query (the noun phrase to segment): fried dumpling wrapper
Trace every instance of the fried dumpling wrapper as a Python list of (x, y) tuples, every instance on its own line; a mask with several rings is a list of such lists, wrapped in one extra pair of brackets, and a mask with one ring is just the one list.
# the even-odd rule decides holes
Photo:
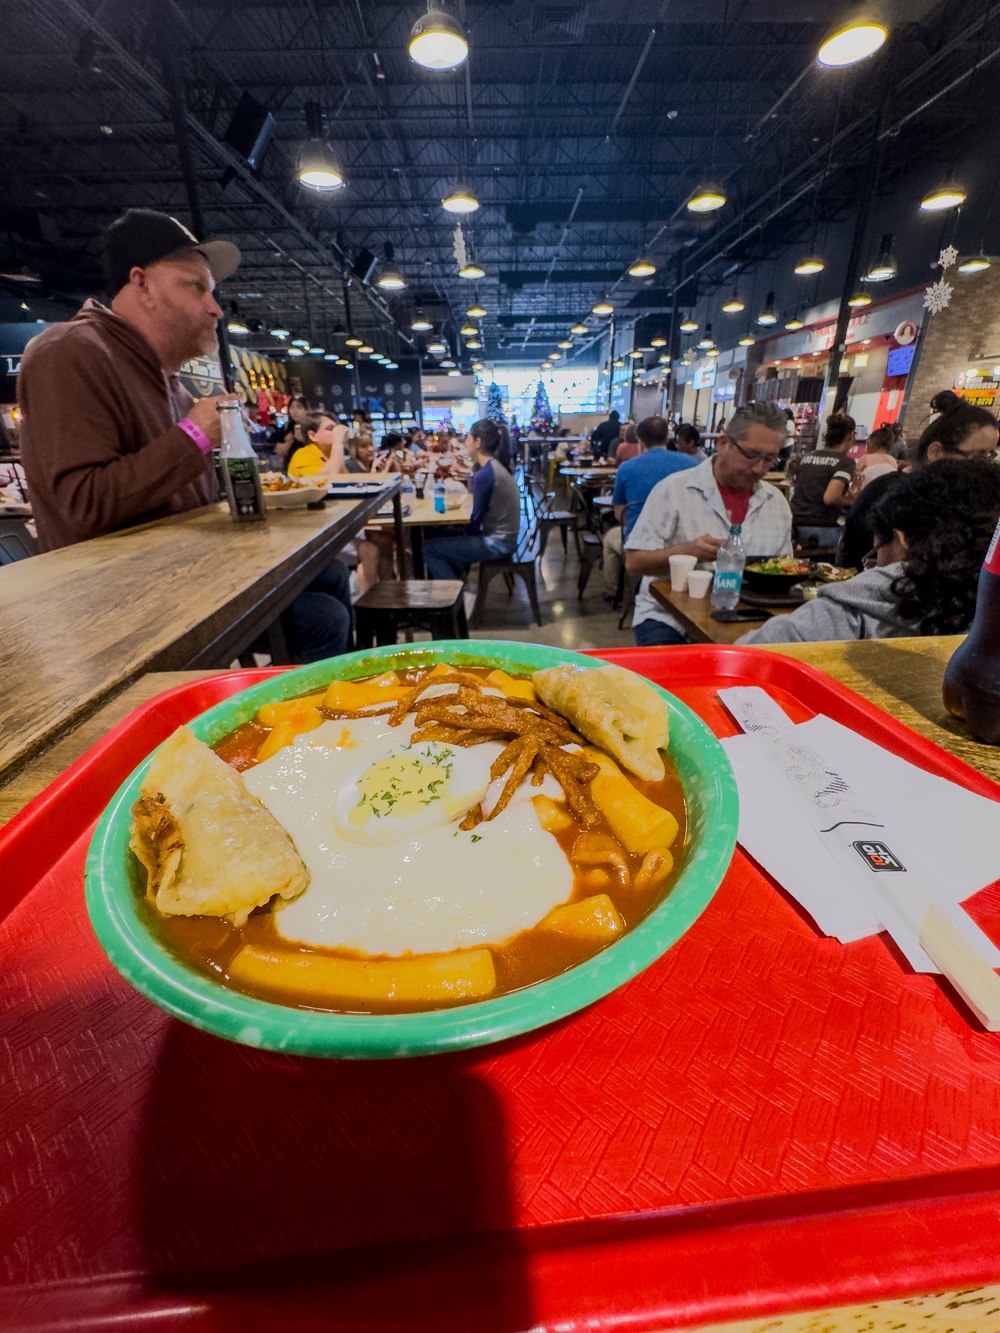
[(158, 749), (141, 787), (141, 796), (134, 806), (131, 848), (148, 873), (147, 892), (164, 915), (200, 915), (226, 917), (235, 926), (243, 925), (252, 911), (277, 895), (284, 900), (294, 898), (308, 886), (310, 876), (287, 832), (261, 802), (248, 791), (241, 775), (182, 726)]
[(628, 670), (610, 665), (594, 669), (564, 665), (535, 671), (532, 678), (537, 694), (544, 704), (570, 721), (581, 734), (618, 760), (627, 769), (645, 781), (662, 781), (665, 769), (659, 750), (667, 748), (669, 716), (666, 702), (652, 687)]

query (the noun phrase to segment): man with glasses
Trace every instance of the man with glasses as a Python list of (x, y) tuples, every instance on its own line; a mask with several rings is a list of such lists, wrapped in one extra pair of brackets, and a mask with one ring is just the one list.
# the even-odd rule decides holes
[(776, 466), (786, 435), (786, 416), (776, 405), (752, 402), (738, 409), (717, 441), (717, 453), (703, 464), (661, 480), (652, 490), (625, 544), (626, 569), (633, 578), (642, 580), (635, 600), (634, 635), (638, 646), (682, 644), (687, 641), (678, 623), (662, 608), (649, 591), (650, 579), (668, 576), (671, 555), (693, 555), (702, 564), (710, 564), (725, 543), (732, 524), (741, 524), (744, 547), (751, 557), (791, 556), (791, 512), (782, 494), (761, 479)]

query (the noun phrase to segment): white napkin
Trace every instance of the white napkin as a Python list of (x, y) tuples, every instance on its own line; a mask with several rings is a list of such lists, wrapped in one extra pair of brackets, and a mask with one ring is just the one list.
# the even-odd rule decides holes
[[(749, 726), (777, 726), (797, 744), (818, 752), (892, 832), (892, 846), (941, 908), (993, 967), (1000, 966), (1000, 952), (957, 904), (1000, 877), (1000, 804), (919, 769), (823, 715), (794, 726), (763, 690), (720, 691), (722, 701)], [(873, 888), (873, 880), (859, 859), (857, 868), (839, 862), (805, 819), (794, 817), (800, 796), (782, 769), (772, 761), (767, 730), (722, 740), (737, 777), (741, 802), (739, 840), (744, 849), (800, 903), (822, 931), (846, 943), (887, 928), (916, 970), (936, 970), (917, 942), (916, 935)]]

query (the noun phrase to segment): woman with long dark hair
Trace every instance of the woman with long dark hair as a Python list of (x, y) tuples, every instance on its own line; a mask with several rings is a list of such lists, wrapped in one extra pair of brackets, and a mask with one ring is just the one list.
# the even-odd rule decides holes
[[(986, 409), (967, 403), (951, 390), (943, 390), (931, 400), (931, 411), (938, 414), (923, 431), (909, 452), (910, 468), (914, 470), (944, 458), (963, 460), (989, 459), (996, 455), (1000, 430), (996, 417)], [(861, 568), (864, 558), (871, 551), (874, 532), (872, 519), (877, 505), (899, 478), (888, 474), (870, 481), (850, 510), (836, 563), (844, 567)]]
[(1000, 468), (983, 460), (962, 461), (946, 456), (892, 483), (873, 514), (876, 565), (849, 580), (821, 587), (817, 596), (789, 615), (778, 616), (738, 641), (752, 644), (953, 634), (966, 632), (974, 617), (979, 572), (1000, 514)]
[(425, 544), (425, 562), (431, 578), (464, 580), (471, 565), (484, 560), (497, 559), (511, 554), (516, 547), (520, 521), (520, 492), (510, 470), (510, 447), (506, 426), (484, 418), (473, 424), (465, 440), (465, 449), (471, 461), (479, 465), (472, 482), (473, 510), (469, 523), (462, 534), (440, 538)]

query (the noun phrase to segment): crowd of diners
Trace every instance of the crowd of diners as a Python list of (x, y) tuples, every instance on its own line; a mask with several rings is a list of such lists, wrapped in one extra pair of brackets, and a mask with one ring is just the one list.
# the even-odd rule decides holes
[[(848, 581), (821, 588), (817, 598), (745, 635), (742, 642), (888, 637), (963, 631), (973, 619), (977, 575), (1000, 510), (997, 418), (950, 392), (941, 392), (901, 458), (899, 426), (874, 431), (859, 459), (854, 421), (842, 412), (828, 418), (821, 448), (797, 455), (789, 438), (788, 413), (771, 403), (749, 402), (734, 411), (708, 452), (696, 427), (655, 416), (630, 424), (613, 413), (593, 431), (591, 450), (617, 463), (612, 504), (616, 522), (604, 536), (605, 581), (610, 596), (626, 574), (635, 584), (634, 636), (638, 645), (683, 644), (683, 629), (649, 592), (650, 580), (667, 577), (671, 555), (687, 554), (709, 567), (736, 523), (750, 558), (826, 552), (857, 574)], [(213, 289), (239, 266), (239, 250), (226, 241), (200, 242), (174, 218), (148, 210), (129, 210), (103, 237), (108, 303), (90, 298), (72, 319), (41, 332), (25, 350), (19, 380), (22, 460), (40, 549), (46, 551), (215, 502), (219, 493), (211, 455), (220, 438), (219, 397), (193, 400), (178, 376), (185, 361), (214, 352), (221, 310)], [(505, 426), (484, 417), (462, 436), (448, 430), (387, 430), (377, 439), (363, 411), (348, 423), (298, 397), (289, 401), (287, 419), (269, 441), (272, 464), (294, 478), (326, 481), (340, 475), (402, 473), (432, 488), (440, 482), (467, 485), (472, 497), (469, 521), (426, 542), (425, 559), (430, 577), (466, 579), (473, 566), (515, 551), (524, 511)], [(287, 624), (293, 661), (304, 662), (344, 652), (353, 646), (352, 582), (347, 563), (337, 558), (291, 605)], [(355, 594), (397, 573), (401, 563), (390, 533), (372, 527), (354, 544)], [(791, 502), (765, 476), (787, 464)]]

